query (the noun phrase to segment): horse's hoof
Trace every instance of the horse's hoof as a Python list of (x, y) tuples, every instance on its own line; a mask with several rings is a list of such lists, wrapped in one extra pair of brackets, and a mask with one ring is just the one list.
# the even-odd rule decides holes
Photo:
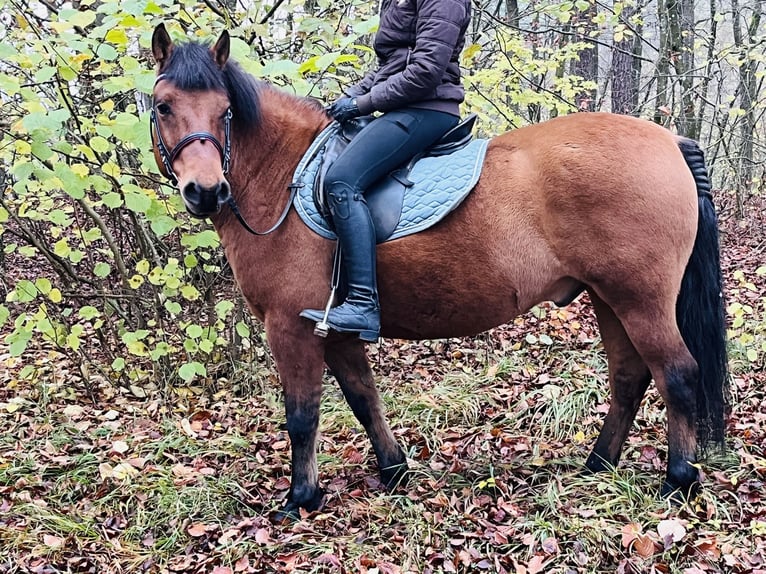
[(614, 470), (614, 465), (611, 464), (603, 458), (599, 456), (592, 452), (586, 461), (585, 465), (588, 471), (592, 473), (596, 473), (611, 472)]
[(392, 490), (399, 486), (405, 486), (408, 480), (408, 466), (406, 462), (381, 469), (380, 474), (382, 482), (388, 490)]
[(322, 505), (324, 498), (324, 492), (321, 488), (317, 488), (312, 497), (305, 501), (300, 503), (290, 499), (281, 510), (275, 511), (270, 517), (270, 521), (276, 525), (283, 525), (292, 524), (301, 520), (301, 513), (300, 509), (302, 508), (309, 512), (317, 511)]
[(280, 510), (273, 512), (269, 518), (272, 523), (279, 526), (283, 526), (293, 524), (300, 520), (300, 508), (296, 503), (289, 502), (285, 507)]
[(693, 482), (689, 487), (681, 487), (666, 479), (663, 483), (661, 489), (661, 497), (667, 499), (675, 506), (682, 506), (688, 502), (693, 501), (698, 495), (701, 486), (699, 482)]

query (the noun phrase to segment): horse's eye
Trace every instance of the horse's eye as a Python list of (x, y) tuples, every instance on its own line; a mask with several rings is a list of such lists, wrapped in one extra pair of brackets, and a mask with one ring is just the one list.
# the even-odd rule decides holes
[(167, 115), (171, 113), (171, 109), (169, 105), (165, 103), (161, 103), (156, 106), (158, 112), (162, 115)]

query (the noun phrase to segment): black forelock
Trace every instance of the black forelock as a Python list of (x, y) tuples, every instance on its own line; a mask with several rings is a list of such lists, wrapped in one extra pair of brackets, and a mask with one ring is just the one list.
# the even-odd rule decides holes
[(170, 81), (182, 90), (197, 91), (219, 90), (227, 93), (230, 101), (235, 126), (252, 126), (258, 123), (259, 118), (258, 87), (254, 78), (242, 70), (236, 62), (229, 59), (221, 70), (216, 63), (208, 45), (196, 42), (189, 42), (175, 46), (162, 73), (166, 80)]

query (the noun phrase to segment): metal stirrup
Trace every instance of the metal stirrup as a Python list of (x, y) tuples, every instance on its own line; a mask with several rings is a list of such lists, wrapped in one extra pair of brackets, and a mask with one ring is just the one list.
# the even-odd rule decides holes
[(330, 326), (327, 322), (328, 317), (334, 301), (336, 292), (339, 285), (340, 279), (341, 248), (338, 242), (334, 255), (330, 294), (327, 302), (322, 320), (315, 324), (314, 335), (323, 338), (327, 337), (330, 330)]

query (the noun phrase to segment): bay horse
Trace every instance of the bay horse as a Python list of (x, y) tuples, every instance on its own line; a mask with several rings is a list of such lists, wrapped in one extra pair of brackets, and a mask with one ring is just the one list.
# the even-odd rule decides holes
[[(667, 409), (668, 461), (662, 493), (692, 496), (700, 480), (696, 454), (704, 445), (724, 446), (727, 364), (717, 223), (703, 157), (698, 145), (646, 120), (604, 113), (577, 113), (505, 133), (490, 140), (481, 178), (461, 206), (429, 230), (379, 245), (377, 262), (383, 337), (417, 339), (470, 336), (501, 325), (546, 299), (564, 306), (586, 290), (594, 306), (607, 359), (611, 395), (609, 410), (586, 466), (596, 472), (615, 466), (645, 391), (653, 378)], [(296, 97), (247, 75), (229, 56), (230, 36), (224, 31), (212, 46), (193, 42), (174, 44), (162, 23), (154, 31), (151, 48), (158, 67), (151, 114), (154, 154), (160, 171), (177, 183), (186, 209), (194, 217), (211, 219), (251, 312), (262, 321), (282, 385), (291, 449), (292, 475), (288, 500), (274, 518), (284, 520), (318, 508), (322, 500), (315, 453), (323, 372), (326, 365), (337, 380), (348, 403), (371, 440), (383, 483), (392, 487), (405, 477), (407, 461), (385, 418), (363, 342), (351, 334), (313, 335), (314, 323), (298, 316), (302, 309), (324, 307), (331, 279), (334, 243), (312, 232), (289, 206), (291, 177), (304, 152), (331, 120), (314, 100)], [(230, 208), (233, 201), (248, 224), (273, 228), (258, 235), (248, 233)]]

